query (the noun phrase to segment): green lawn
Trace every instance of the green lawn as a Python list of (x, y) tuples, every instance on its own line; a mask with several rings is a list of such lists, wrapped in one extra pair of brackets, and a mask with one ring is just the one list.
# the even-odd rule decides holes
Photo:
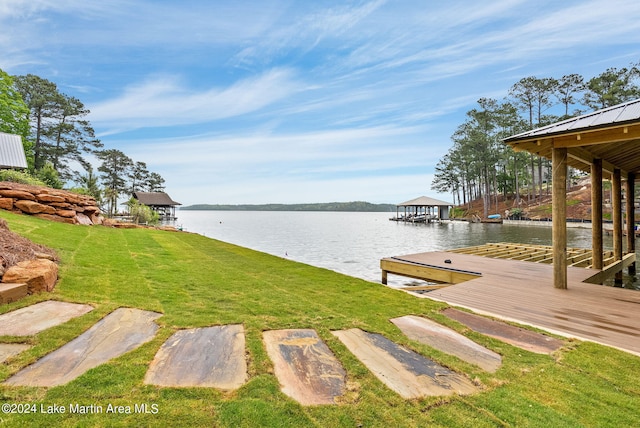
[[(47, 389), (0, 386), (3, 403), (36, 404), (37, 414), (0, 414), (0, 426), (101, 426), (340, 427), (510, 426), (525, 427), (636, 427), (640, 422), (640, 358), (596, 344), (569, 341), (555, 356), (537, 355), (475, 333), (438, 314), (445, 305), (416, 297), (376, 284), (209, 239), (199, 235), (139, 229), (129, 230), (65, 225), (0, 211), (13, 231), (55, 249), (61, 258), (60, 279), (54, 293), (37, 295), (0, 308), (0, 314), (48, 299), (92, 304), (95, 311), (29, 338), (0, 337), (2, 342), (26, 342), (34, 347), (0, 366), (0, 381), (73, 339), (117, 307), (132, 307), (164, 313), (158, 322), (161, 327), (155, 339), (137, 349), (92, 370), (67, 385)], [(147, 367), (162, 343), (179, 328), (241, 323), (245, 326), (249, 382), (232, 394), (206, 388), (161, 388), (142, 384)], [(472, 396), (404, 400), (379, 381), (329, 332), (354, 327), (381, 334), (466, 375), (482, 385), (482, 391)], [(348, 374), (348, 391), (339, 405), (304, 407), (282, 394), (260, 337), (263, 330), (285, 328), (314, 328), (345, 367)], [(456, 358), (407, 339), (388, 319), (409, 314), (427, 316), (451, 327), (504, 356), (502, 367), (492, 375)], [(145, 404), (156, 414), (68, 414), (69, 405), (130, 406)], [(39, 411), (54, 405), (68, 406), (65, 414), (43, 414)]]

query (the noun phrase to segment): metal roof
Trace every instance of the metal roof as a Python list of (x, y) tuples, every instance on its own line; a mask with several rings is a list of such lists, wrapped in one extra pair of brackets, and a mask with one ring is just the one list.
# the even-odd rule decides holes
[(134, 192), (133, 194), (136, 199), (141, 203), (145, 205), (152, 206), (169, 206), (182, 205), (177, 202), (172, 200), (169, 195), (163, 192)]
[(504, 141), (507, 142), (536, 137), (547, 137), (568, 132), (587, 131), (609, 126), (637, 122), (640, 118), (640, 99), (638, 99), (604, 109), (542, 127), (506, 138)]
[(28, 167), (25, 153), (21, 137), (18, 135), (0, 132), (0, 169), (17, 168), (26, 168)]
[(638, 99), (529, 131), (506, 138), (504, 142), (512, 146), (514, 150), (527, 151), (551, 159), (554, 148), (566, 148), (569, 157), (568, 164), (572, 167), (589, 172), (591, 163), (596, 159), (602, 160), (603, 170), (611, 174), (616, 169), (620, 169), (623, 174), (631, 173), (640, 174), (640, 99)]
[(424, 196), (422, 196), (396, 205), (399, 206), (453, 206), (453, 204), (448, 202)]

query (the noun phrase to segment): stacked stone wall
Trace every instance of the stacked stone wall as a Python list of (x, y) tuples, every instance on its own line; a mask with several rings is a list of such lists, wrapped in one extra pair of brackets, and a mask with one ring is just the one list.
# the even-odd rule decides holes
[(28, 185), (10, 182), (0, 182), (0, 209), (31, 215), (49, 220), (73, 224), (82, 224), (87, 225), (102, 224), (104, 219), (94, 198), (90, 196), (77, 194), (72, 192), (39, 186)]

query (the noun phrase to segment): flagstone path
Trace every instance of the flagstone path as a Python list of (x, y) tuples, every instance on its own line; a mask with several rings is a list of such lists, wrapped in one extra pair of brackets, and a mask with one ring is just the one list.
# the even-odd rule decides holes
[(176, 332), (166, 341), (157, 353), (148, 370), (144, 380), (146, 384), (175, 387), (212, 387), (224, 390), (235, 390), (244, 384), (247, 379), (247, 368), (245, 356), (245, 338), (243, 325), (226, 325), (221, 326), (183, 330)]
[(463, 395), (472, 393), (477, 391), (476, 386), (464, 376), (456, 373), (412, 351), (402, 347), (379, 334), (365, 332), (359, 329), (352, 329), (333, 332), (358, 359), (369, 368), (371, 372), (390, 388), (406, 399), (420, 398), (426, 396), (434, 396), (449, 395), (457, 393)]
[(0, 363), (4, 362), (10, 358), (24, 351), (30, 347), (30, 345), (22, 344), (0, 344)]
[(158, 313), (128, 308), (119, 308), (105, 317), (80, 336), (19, 372), (7, 380), (5, 384), (10, 385), (51, 387), (68, 383), (91, 369), (138, 347), (142, 344), (152, 339), (158, 329), (158, 325), (154, 321), (162, 315)]
[(313, 329), (289, 329), (282, 330), (264, 331), (263, 338), (268, 354), (274, 364), (275, 373), (282, 387), (282, 392), (304, 405), (334, 404), (337, 398), (345, 393), (346, 373), (331, 351)]
[(503, 322), (493, 320), (477, 315), (451, 308), (447, 308), (441, 312), (448, 317), (465, 325), (475, 331), (529, 351), (534, 353), (547, 354), (551, 353), (559, 349), (564, 345), (563, 341), (535, 332), (507, 324)]
[[(238, 324), (180, 330), (173, 334), (158, 350), (145, 376), (144, 383), (165, 387), (211, 387), (228, 391), (240, 388), (248, 380), (244, 328)], [(132, 308), (119, 308), (109, 314), (80, 336), (9, 378), (4, 384), (9, 385), (49, 387), (68, 383), (89, 370), (136, 348), (152, 339), (159, 328), (155, 321), (163, 314)], [(310, 328), (263, 331), (263, 340), (283, 393), (305, 405), (335, 404), (346, 391), (346, 372), (324, 341)], [(433, 396), (474, 393), (479, 389), (465, 376), (450, 370), (419, 354), (403, 347), (379, 334), (352, 329), (332, 332), (371, 372), (390, 388), (406, 399)], [(409, 315), (390, 320), (409, 338), (476, 365), (489, 372), (494, 372), (501, 366), (501, 356), (454, 331), (426, 318)], [(0, 335), (30, 336), (93, 310), (90, 305), (48, 301), (0, 315)], [(560, 348), (565, 342), (540, 334), (448, 307), (444, 314), (476, 331), (533, 352), (550, 353)], [(29, 344), (0, 344), (0, 363), (27, 349)]]
[(420, 317), (410, 315), (393, 319), (390, 320), (406, 335), (411, 339), (425, 344), (444, 352), (455, 356), (463, 360), (476, 365), (489, 372), (494, 372), (500, 367), (502, 360), (500, 355), (482, 346), (462, 335), (433, 321)]
[(4, 335), (11, 336), (27, 336), (34, 335), (46, 329), (66, 322), (74, 318), (85, 314), (94, 309), (91, 305), (55, 301), (45, 301), (33, 305), (0, 315), (0, 336)]

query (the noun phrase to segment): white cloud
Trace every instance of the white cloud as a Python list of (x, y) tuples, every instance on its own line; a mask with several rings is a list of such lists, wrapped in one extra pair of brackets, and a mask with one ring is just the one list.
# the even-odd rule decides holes
[(257, 111), (275, 103), (301, 90), (300, 84), (296, 82), (293, 71), (286, 69), (274, 69), (257, 76), (241, 80), (225, 88), (211, 88), (203, 91), (188, 89), (178, 79), (169, 77), (152, 79), (142, 84), (128, 87), (121, 96), (90, 106), (92, 122), (101, 127), (117, 131), (149, 127), (160, 127), (207, 122), (241, 115)]

